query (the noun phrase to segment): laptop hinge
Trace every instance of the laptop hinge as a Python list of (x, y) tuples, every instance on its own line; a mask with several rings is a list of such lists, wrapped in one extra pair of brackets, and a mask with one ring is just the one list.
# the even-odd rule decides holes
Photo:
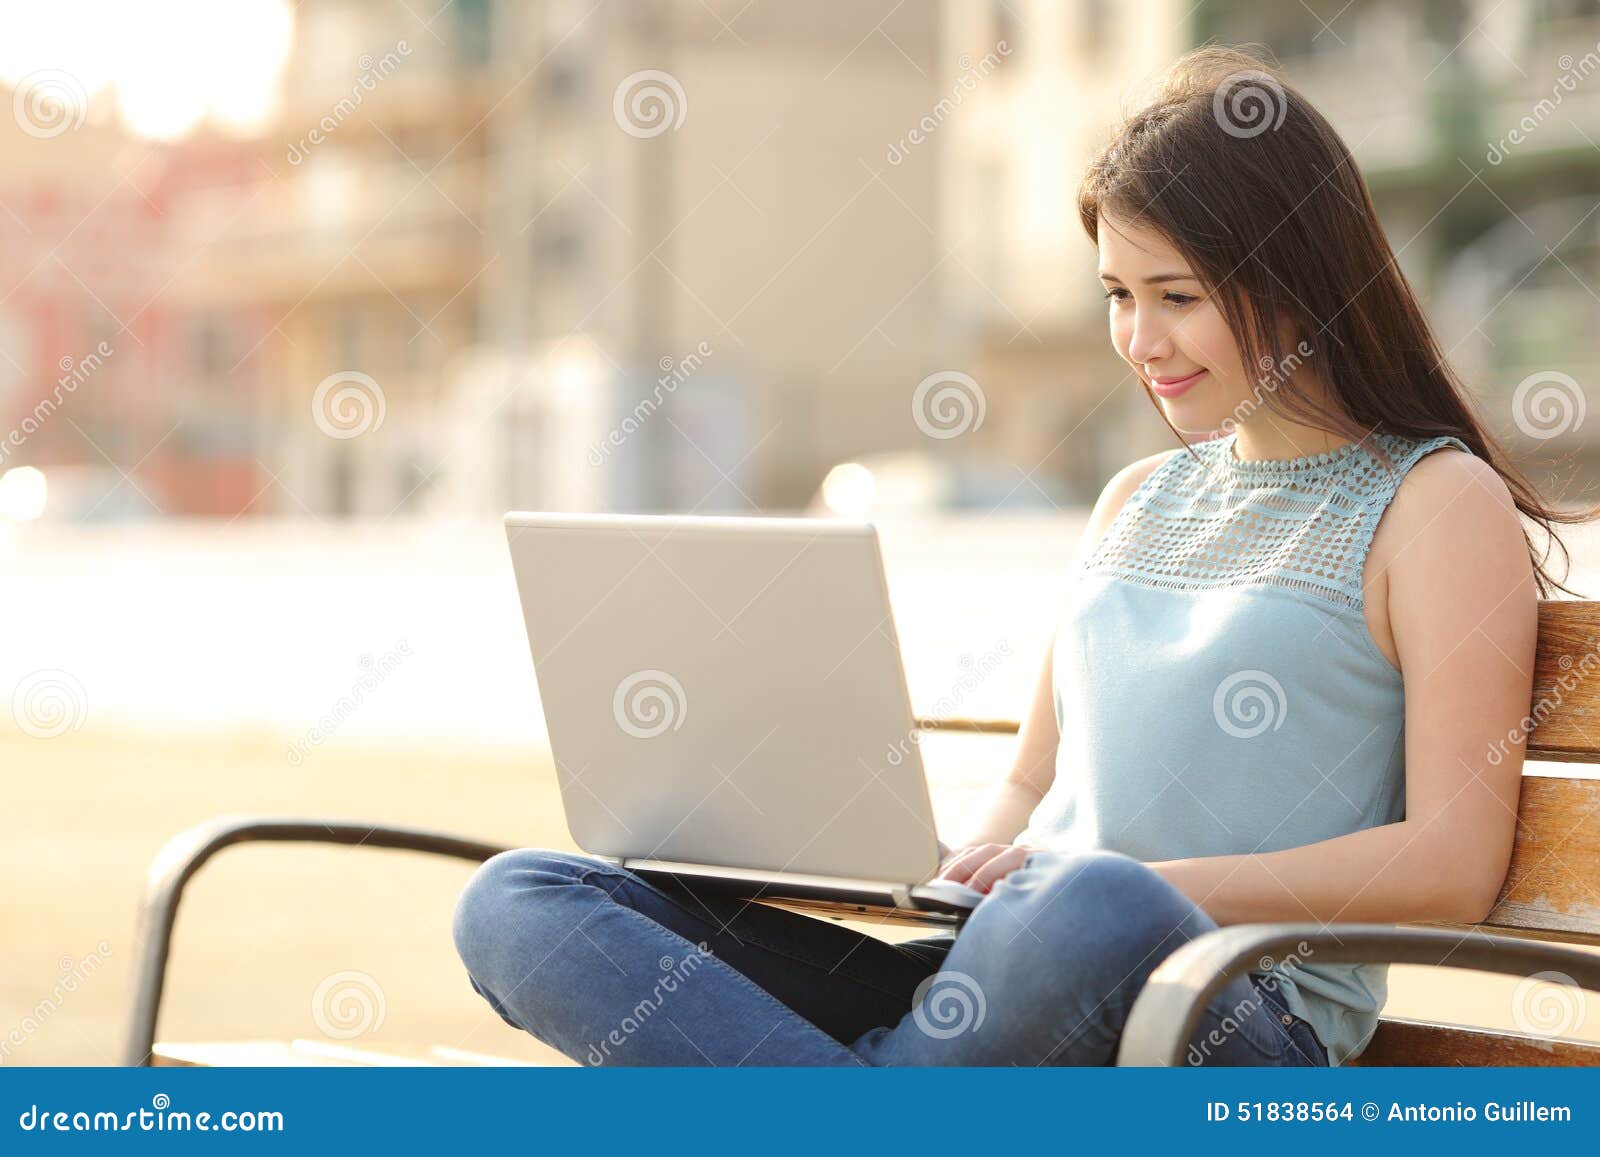
[(890, 885), (890, 891), (895, 908), (917, 910), (918, 906), (912, 901), (910, 895), (911, 885)]

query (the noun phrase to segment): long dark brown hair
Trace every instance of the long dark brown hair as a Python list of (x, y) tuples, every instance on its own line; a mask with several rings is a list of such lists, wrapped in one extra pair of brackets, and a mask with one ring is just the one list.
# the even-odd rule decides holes
[[(1334, 404), (1330, 409), (1296, 384), (1293, 374), (1272, 385), (1259, 404), (1287, 418), (1362, 443), (1376, 430), (1418, 438), (1457, 436), (1504, 479), (1518, 509), (1570, 558), (1551, 524), (1590, 522), (1600, 507), (1571, 512), (1547, 503), (1477, 419), (1386, 239), (1364, 180), (1345, 144), (1324, 117), (1268, 61), (1235, 48), (1207, 46), (1186, 53), (1164, 74), (1158, 95), (1126, 120), (1090, 166), (1078, 193), (1081, 224), (1094, 241), (1102, 216), (1156, 230), (1182, 254), (1225, 317), (1247, 368), (1315, 366)], [(1524, 527), (1540, 596), (1574, 591), (1552, 577)], [(1284, 321), (1295, 335), (1295, 354), (1282, 348)], [(1165, 417), (1146, 384), (1152, 405)]]

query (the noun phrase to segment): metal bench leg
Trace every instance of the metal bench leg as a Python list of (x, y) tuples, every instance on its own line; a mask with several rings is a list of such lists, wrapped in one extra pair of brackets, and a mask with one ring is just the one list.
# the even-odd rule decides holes
[(419, 828), (312, 819), (229, 816), (209, 821), (181, 832), (163, 847), (150, 867), (139, 915), (135, 949), (136, 973), (130, 1025), (123, 1057), (124, 1066), (147, 1066), (153, 1049), (175, 919), (184, 889), (199, 868), (226, 846), (254, 842), (290, 842), (330, 844), (422, 852), (481, 862), (508, 848)]

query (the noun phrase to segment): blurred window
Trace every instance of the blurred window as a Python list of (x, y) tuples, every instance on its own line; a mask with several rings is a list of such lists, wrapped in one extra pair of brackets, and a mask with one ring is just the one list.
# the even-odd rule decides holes
[(453, 0), (451, 7), (455, 24), (455, 38), (457, 64), (470, 68), (482, 65), (489, 60), (492, 41), (491, 12), (488, 0)]

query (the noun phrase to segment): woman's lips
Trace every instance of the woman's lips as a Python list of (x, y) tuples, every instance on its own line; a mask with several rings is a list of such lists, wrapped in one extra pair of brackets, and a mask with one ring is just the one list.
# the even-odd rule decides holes
[(1186, 392), (1206, 372), (1203, 368), (1185, 377), (1177, 378), (1161, 378), (1153, 377), (1149, 379), (1151, 389), (1163, 398), (1175, 398)]

